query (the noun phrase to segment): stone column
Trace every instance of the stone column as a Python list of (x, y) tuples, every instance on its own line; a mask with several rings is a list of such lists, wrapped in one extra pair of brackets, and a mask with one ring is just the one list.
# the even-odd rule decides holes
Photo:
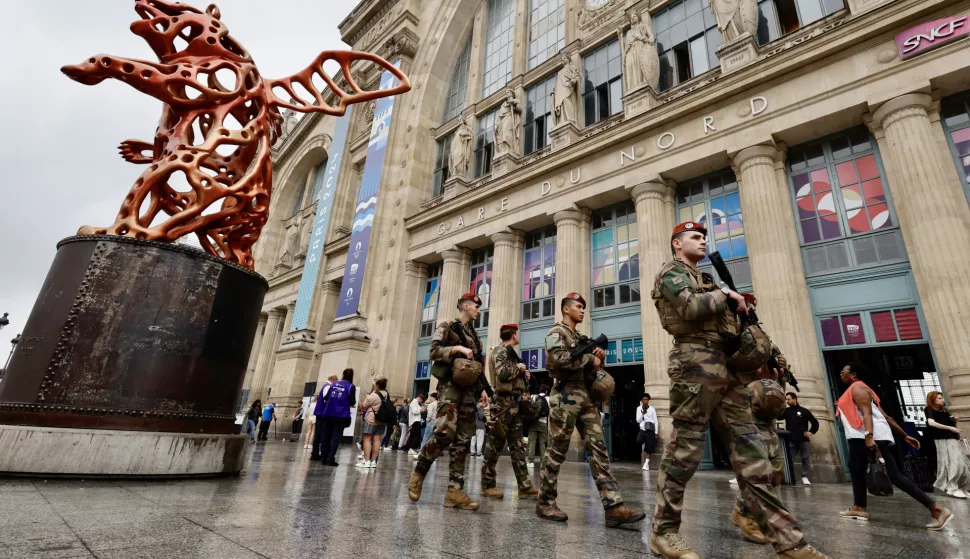
[(650, 294), (653, 288), (654, 278), (664, 263), (672, 258), (670, 250), (670, 235), (674, 225), (673, 213), (664, 201), (672, 194), (673, 189), (666, 180), (659, 176), (654, 179), (632, 187), (629, 191), (636, 204), (641, 294), (641, 324), (644, 349), (644, 390), (652, 395), (651, 405), (656, 408), (661, 424), (661, 435), (665, 434), (670, 423), (669, 414), (669, 378), (667, 374), (668, 355), (672, 347), (672, 338), (662, 327)]
[[(490, 315), (487, 338), (489, 349), (501, 345), (500, 329), (502, 324), (519, 322), (521, 314), (521, 291), (522, 287), (524, 235), (521, 231), (508, 230), (491, 235), (494, 246), (492, 278), (492, 288), (490, 306)], [(494, 383), (495, 378), (489, 380)]]
[[(428, 273), (426, 264), (408, 259), (405, 265), (406, 280), (405, 295), (400, 303), (404, 307), (401, 314), (403, 322), (403, 331), (397, 338), (396, 362), (400, 364), (393, 369), (385, 372), (389, 379), (388, 390), (391, 397), (409, 397), (412, 392), (416, 362), (416, 347), (419, 333), (418, 326), (421, 321), (421, 315), (423, 307), (423, 297)], [(407, 324), (414, 324), (414, 328), (408, 328)]]
[(818, 344), (797, 234), (784, 169), (784, 153), (773, 146), (758, 145), (744, 149), (734, 156), (744, 219), (754, 291), (758, 299), (758, 314), (767, 332), (788, 358), (799, 381), (801, 405), (811, 410), (820, 423), (820, 430), (813, 440), (813, 473), (818, 481), (842, 481), (843, 477), (835, 439), (834, 420), (831, 404), (826, 396), (825, 369)]
[[(556, 239), (556, 291), (555, 295), (556, 321), (561, 320), (562, 315), (559, 303), (566, 294), (573, 292), (581, 293), (587, 300), (588, 305), (592, 305), (590, 286), (590, 221), (591, 211), (585, 208), (575, 207), (555, 213), (553, 217), (557, 228)], [(589, 310), (587, 310), (587, 318), (579, 329), (583, 333), (589, 333)]]
[(514, 11), (515, 22), (513, 44), (513, 67), (512, 76), (518, 76), (526, 72), (527, 61), (528, 39), (531, 15), (530, 11), (529, 0), (515, 0), (515, 6)]
[(247, 368), (246, 376), (243, 385), (245, 387), (252, 387), (253, 376), (255, 372), (260, 351), (264, 332), (268, 319), (268, 315), (264, 314), (260, 314), (257, 330), (250, 352), (250, 356)]
[(442, 252), (443, 263), (436, 322), (440, 322), (454, 319), (457, 315), (457, 299), (468, 290), (469, 284), (471, 250), (456, 246)]
[[(469, 79), (467, 91), (467, 105), (471, 106), (479, 101), (482, 96), (482, 79), (484, 59), (483, 51), (485, 43), (486, 25), (486, 2), (481, 2), (475, 15), (472, 30), (472, 40), (469, 67)], [(477, 129), (473, 129), (477, 134)]]
[(265, 400), (267, 383), (271, 364), (275, 356), (275, 351), (278, 346), (280, 333), (280, 324), (284, 311), (277, 309), (273, 309), (268, 312), (266, 325), (259, 349), (259, 354), (251, 386), (250, 400), (260, 399)]
[(872, 125), (884, 159), (893, 161), (888, 167), (888, 185), (909, 256), (927, 326), (951, 412), (962, 418), (970, 417), (970, 328), (970, 292), (967, 288), (970, 265), (960, 257), (970, 253), (970, 211), (950, 154), (940, 149), (929, 114), (933, 101), (929, 95), (918, 93), (903, 95), (890, 100), (873, 112)]

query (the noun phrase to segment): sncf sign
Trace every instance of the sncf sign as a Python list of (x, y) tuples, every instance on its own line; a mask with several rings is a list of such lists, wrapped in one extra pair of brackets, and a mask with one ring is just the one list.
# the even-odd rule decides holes
[(955, 16), (927, 22), (896, 35), (895, 39), (902, 61), (970, 34), (970, 24), (968, 24), (968, 16)]

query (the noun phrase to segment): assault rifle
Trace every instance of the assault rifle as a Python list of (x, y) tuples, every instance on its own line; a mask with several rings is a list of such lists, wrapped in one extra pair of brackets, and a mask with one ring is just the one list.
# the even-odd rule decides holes
[[(713, 266), (721, 280), (727, 287), (733, 291), (738, 292), (731, 273), (719, 252), (715, 251), (708, 255)], [(790, 365), (782, 367), (774, 356), (769, 358), (767, 365), (770, 369), (777, 369), (781, 371), (779, 379), (784, 382), (790, 385), (798, 392), (798, 382), (792, 373)], [(749, 307), (746, 314), (740, 316), (741, 326), (744, 328), (750, 325), (756, 325), (760, 323), (755, 310)], [(736, 311), (738, 304), (732, 299), (728, 299), (728, 304), (732, 311)]]
[(579, 341), (576, 345), (570, 352), (570, 359), (575, 360), (580, 358), (584, 355), (593, 353), (594, 349), (599, 348), (603, 350), (604, 352), (608, 350), (609, 340), (605, 334), (600, 334), (596, 339), (592, 339), (584, 335), (580, 337)]

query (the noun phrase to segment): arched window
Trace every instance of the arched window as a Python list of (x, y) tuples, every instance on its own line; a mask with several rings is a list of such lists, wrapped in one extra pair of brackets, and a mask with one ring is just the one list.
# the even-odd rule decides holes
[(312, 173), (312, 184), (309, 175), (304, 181), (303, 185), (295, 199), (291, 217), (295, 215), (308, 206), (317, 201), (323, 186), (325, 180), (327, 160), (326, 159), (317, 165)]
[(470, 57), (471, 45), (471, 37), (470, 35), (460, 55), (452, 77), (445, 105), (443, 122), (447, 122), (456, 117), (463, 111), (467, 103), (467, 91), (469, 76)]

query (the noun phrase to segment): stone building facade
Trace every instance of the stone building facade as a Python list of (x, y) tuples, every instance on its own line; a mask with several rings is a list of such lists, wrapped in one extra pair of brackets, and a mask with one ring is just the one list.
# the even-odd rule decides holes
[[(334, 320), (374, 108), (355, 105), (344, 153), (330, 154), (335, 118), (304, 116), (274, 149), (276, 179), (270, 221), (257, 245), (257, 269), (272, 283), (249, 366), (244, 399), (272, 396), (286, 417), (304, 393), (347, 366), (355, 368), (359, 387), (386, 374), (392, 395), (402, 397), (433, 389), (426, 362), (433, 324), (452, 317), (458, 294), (473, 289), (486, 300), (478, 330), (489, 348), (499, 343), (498, 326), (509, 321), (522, 324), (521, 352), (542, 377), (542, 337), (558, 315), (557, 300), (570, 290), (586, 293), (591, 306), (584, 329), (614, 339), (609, 358), (619, 393), (606, 409), (614, 457), (631, 453), (632, 409), (643, 390), (651, 393), (665, 430), (669, 424), (666, 361), (672, 341), (660, 326), (650, 295), (654, 273), (669, 256), (669, 233), (675, 223), (691, 219), (708, 224), (712, 248), (722, 252), (742, 290), (756, 292), (764, 325), (790, 359), (800, 382), (800, 400), (823, 424), (813, 443), (817, 479), (842, 477), (842, 434), (832, 411), (840, 367), (849, 360), (866, 363), (893, 412), (918, 425), (924, 420), (914, 401), (941, 385), (955, 415), (970, 416), (970, 209), (967, 178), (970, 167), (970, 1), (928, 0), (364, 0), (339, 26), (345, 40), (357, 50), (378, 52), (405, 69), (415, 88), (395, 102), (359, 310), (352, 316)], [(338, 154), (342, 158), (332, 213), (306, 329), (290, 328), (323, 166)], [(361, 67), (354, 74), (361, 84), (377, 87), (378, 70)]]

